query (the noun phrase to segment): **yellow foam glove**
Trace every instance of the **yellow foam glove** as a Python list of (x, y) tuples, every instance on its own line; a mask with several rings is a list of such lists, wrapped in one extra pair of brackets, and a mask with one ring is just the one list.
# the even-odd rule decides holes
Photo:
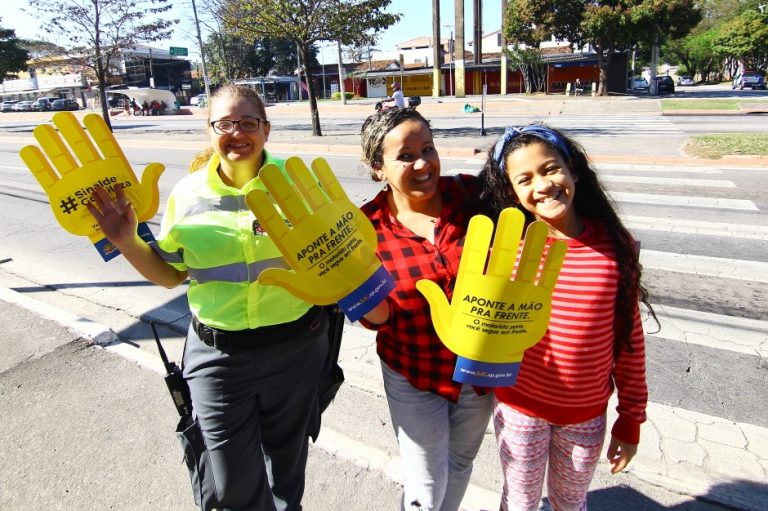
[(266, 269), (259, 276), (259, 283), (280, 286), (305, 301), (320, 305), (338, 303), (349, 319), (355, 321), (383, 300), (394, 287), (393, 281), (376, 256), (377, 235), (368, 218), (351, 202), (325, 160), (319, 157), (312, 162), (313, 175), (300, 158), (292, 157), (285, 162), (285, 169), (290, 179), (276, 166), (271, 163), (261, 168), (259, 175), (270, 195), (258, 189), (247, 193), (246, 202), (264, 229), (279, 249), (292, 270)]
[(433, 324), (440, 339), (452, 352), (467, 359), (495, 364), (521, 361), (525, 350), (537, 343), (546, 331), (551, 311), (551, 296), (566, 253), (566, 243), (558, 240), (551, 245), (540, 275), (536, 280), (548, 233), (547, 225), (539, 221), (531, 223), (527, 231), (517, 270), (511, 279), (525, 220), (521, 211), (510, 207), (501, 213), (489, 261), (488, 255), (494, 223), (488, 218), (480, 215), (473, 217), (470, 221), (451, 304), (437, 284), (427, 280), (417, 281), (417, 288), (429, 302)]
[(103, 187), (114, 197), (114, 186), (119, 183), (135, 209), (139, 222), (145, 222), (156, 214), (159, 204), (158, 180), (165, 167), (159, 163), (150, 163), (144, 170), (139, 183), (126, 157), (102, 117), (96, 114), (89, 114), (84, 117), (83, 124), (87, 129), (87, 133), (71, 112), (59, 112), (53, 115), (53, 122), (58, 131), (48, 124), (36, 126), (33, 133), (40, 146), (29, 145), (22, 148), (19, 155), (48, 195), (53, 213), (62, 227), (74, 235), (87, 236), (94, 244), (104, 238), (98, 224), (85, 206), (90, 202), (94, 188)]

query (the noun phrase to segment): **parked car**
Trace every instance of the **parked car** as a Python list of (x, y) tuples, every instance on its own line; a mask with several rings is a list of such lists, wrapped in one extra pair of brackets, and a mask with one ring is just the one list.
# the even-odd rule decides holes
[(742, 90), (746, 87), (749, 87), (753, 89), (766, 89), (766, 84), (764, 76), (760, 73), (756, 72), (748, 71), (736, 76), (732, 83), (732, 89), (738, 89)]
[(647, 91), (649, 88), (649, 82), (643, 77), (634, 77), (633, 82), (632, 89), (638, 91)]
[(57, 99), (51, 102), (51, 110), (57, 111), (72, 110), (80, 110), (80, 105), (76, 100), (71, 98), (65, 99)]
[(32, 111), (32, 107), (34, 103), (35, 102), (30, 100), (26, 100), (24, 101), (20, 101), (13, 105), (13, 110), (16, 111)]
[(207, 95), (204, 93), (196, 95), (190, 98), (190, 105), (197, 106), (205, 106), (207, 103)]
[(13, 111), (13, 108), (16, 103), (18, 103), (18, 100), (8, 100), (1, 103), (0, 104), (0, 111), (4, 112), (8, 112)]
[(678, 76), (677, 85), (680, 86), (691, 86), (695, 84), (691, 76), (687, 75), (683, 75), (679, 77)]
[(675, 90), (675, 85), (673, 79), (669, 76), (666, 75), (662, 76), (655, 76), (656, 86), (656, 94), (674, 94)]

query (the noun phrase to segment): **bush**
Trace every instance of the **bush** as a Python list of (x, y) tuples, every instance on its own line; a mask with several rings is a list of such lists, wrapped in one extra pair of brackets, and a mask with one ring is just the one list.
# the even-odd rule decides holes
[[(332, 99), (336, 100), (340, 100), (341, 98), (341, 93), (339, 92), (336, 92), (332, 93)], [(352, 92), (346, 92), (345, 90), (345, 99), (349, 100), (353, 99), (354, 95)]]

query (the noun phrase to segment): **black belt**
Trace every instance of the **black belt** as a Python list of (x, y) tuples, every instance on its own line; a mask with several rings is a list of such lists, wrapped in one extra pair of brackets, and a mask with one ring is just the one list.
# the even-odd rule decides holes
[(233, 331), (228, 331), (205, 325), (193, 316), (192, 321), (192, 328), (203, 343), (209, 346), (222, 350), (233, 348), (253, 348), (266, 346), (285, 341), (292, 336), (298, 334), (303, 330), (315, 331), (321, 324), (320, 315), (323, 311), (323, 307), (313, 306), (302, 316), (294, 321), (252, 329)]

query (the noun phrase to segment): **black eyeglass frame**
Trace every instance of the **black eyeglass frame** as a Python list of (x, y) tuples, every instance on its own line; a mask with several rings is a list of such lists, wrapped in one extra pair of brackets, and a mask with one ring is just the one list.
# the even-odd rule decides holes
[[(269, 123), (266, 119), (255, 117), (251, 117), (247, 116), (237, 120), (223, 119), (210, 122), (210, 125), (214, 132), (220, 135), (230, 134), (234, 132), (237, 126), (242, 132), (254, 132), (258, 131), (263, 123)], [(245, 120), (256, 122), (256, 128), (251, 130), (243, 129), (241, 122)], [(228, 131), (223, 130), (216, 125), (223, 122), (227, 122), (232, 123), (232, 128)]]

